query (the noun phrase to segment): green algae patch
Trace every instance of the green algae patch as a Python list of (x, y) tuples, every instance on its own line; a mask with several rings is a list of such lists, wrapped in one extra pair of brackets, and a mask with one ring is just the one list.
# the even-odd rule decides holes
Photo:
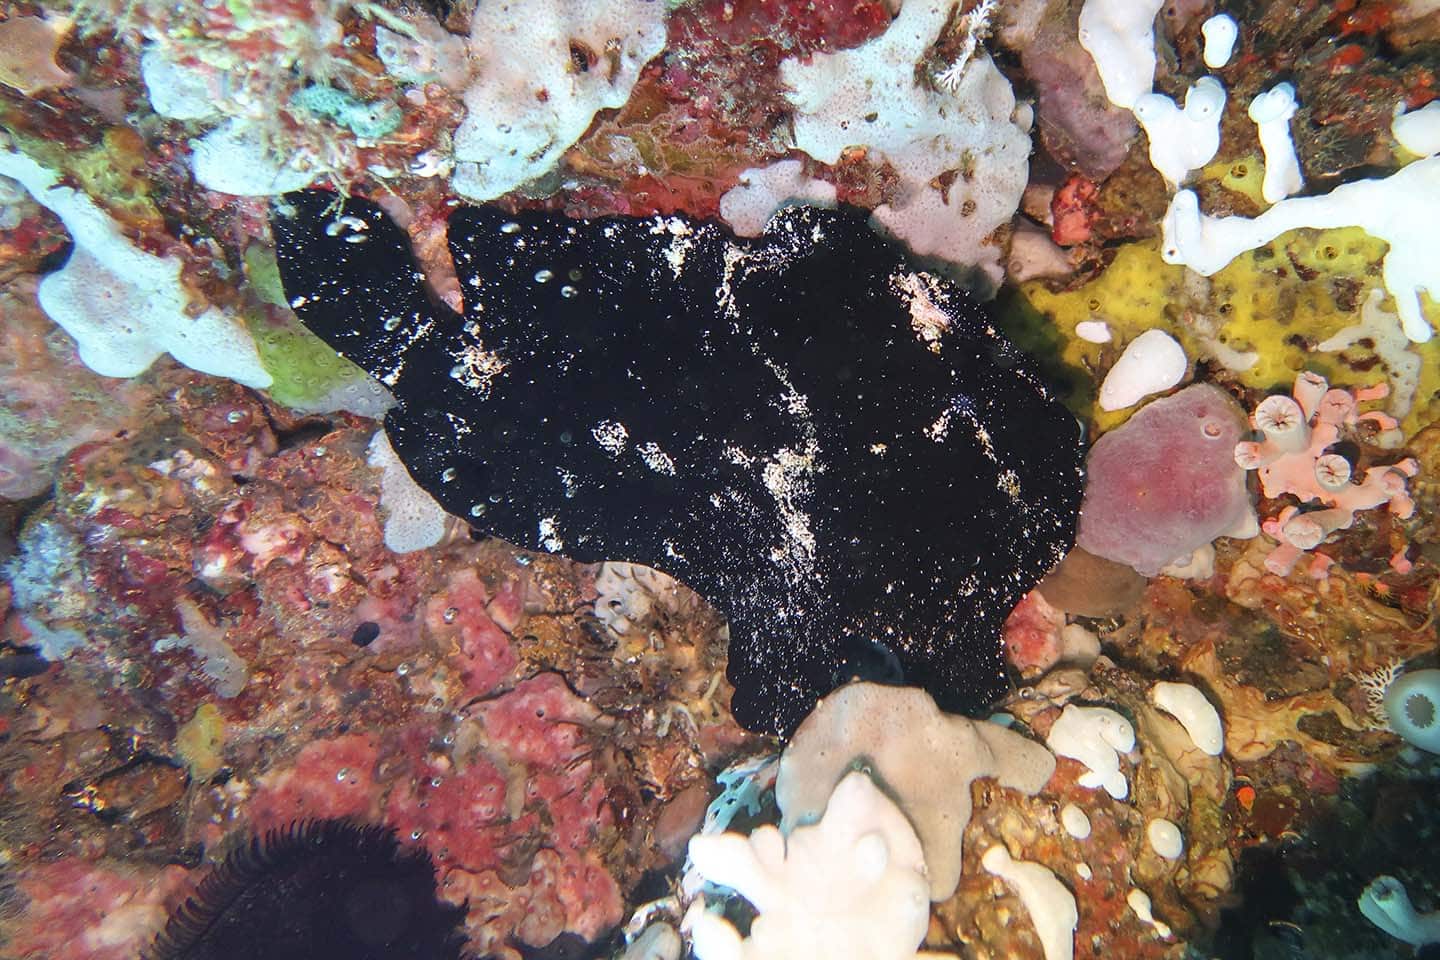
[(277, 402), (301, 412), (320, 412), (334, 408), (336, 399), (346, 388), (363, 382), (367, 376), (358, 367), (346, 360), (296, 320), (286, 303), (273, 251), (260, 244), (253, 244), (244, 252), (245, 271), (252, 289), (260, 299), (277, 308), (264, 315), (247, 315), (247, 325), (254, 339), (262, 364), (274, 379), (268, 393)]

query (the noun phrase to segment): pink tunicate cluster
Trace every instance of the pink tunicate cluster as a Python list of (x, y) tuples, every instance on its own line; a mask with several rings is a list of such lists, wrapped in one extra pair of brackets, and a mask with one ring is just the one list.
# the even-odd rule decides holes
[(1199, 383), (1146, 405), (1122, 426), (1098, 439), (1087, 459), (1087, 478), (1076, 544), (1094, 555), (1129, 565), (1144, 576), (1154, 576), (1170, 564), (1189, 559), (1193, 552), (1221, 535), (1248, 537), (1258, 532), (1243, 470), (1235, 463), (1233, 452), (1246, 427), (1243, 412), (1235, 401), (1216, 387)]
[[(1325, 378), (1307, 371), (1297, 377), (1291, 396), (1271, 395), (1257, 406), (1250, 420), (1263, 439), (1238, 443), (1233, 451), (1236, 463), (1245, 470), (1256, 470), (1267, 499), (1290, 494), (1303, 503), (1320, 503), (1321, 509), (1304, 511), (1291, 504), (1263, 523), (1262, 529), (1280, 543), (1265, 559), (1268, 571), (1287, 576), (1302, 555), (1339, 530), (1351, 527), (1358, 512), (1386, 505), (1397, 518), (1409, 518), (1415, 507), (1407, 492), (1407, 480), (1418, 472), (1417, 461), (1407, 458), (1392, 465), (1371, 467), (1357, 478), (1351, 461), (1331, 448), (1362, 423), (1371, 423), (1378, 429), (1377, 446), (1395, 446), (1402, 440), (1397, 421), (1378, 411), (1359, 413), (1359, 402), (1385, 397), (1386, 385), (1355, 391), (1329, 388)], [(1316, 577), (1324, 577), (1329, 562), (1318, 556), (1310, 571)], [(1392, 558), (1392, 566), (1403, 572), (1409, 566), (1402, 553)]]

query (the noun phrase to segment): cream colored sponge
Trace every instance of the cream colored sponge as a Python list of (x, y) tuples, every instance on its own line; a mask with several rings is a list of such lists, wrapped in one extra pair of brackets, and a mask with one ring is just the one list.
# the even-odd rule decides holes
[(946, 900), (958, 886), (962, 862), (962, 837), (972, 811), (970, 782), (977, 777), (993, 777), (1003, 786), (1034, 796), (1054, 773), (1055, 758), (1044, 746), (999, 725), (942, 713), (928, 693), (920, 689), (861, 682), (848, 685), (825, 697), (798, 728), (782, 756), (775, 795), (782, 814), (781, 829), (786, 833), (819, 819), (836, 784), (851, 770), (864, 767), (897, 801), (913, 825), (924, 848), (932, 901)]

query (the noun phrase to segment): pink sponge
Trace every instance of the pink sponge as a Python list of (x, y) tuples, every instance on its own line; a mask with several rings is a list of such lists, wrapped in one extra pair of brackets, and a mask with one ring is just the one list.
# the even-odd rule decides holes
[(1149, 577), (1220, 536), (1253, 536), (1259, 531), (1246, 485), (1245, 471), (1235, 463), (1233, 451), (1248, 426), (1240, 406), (1221, 390), (1203, 383), (1150, 403), (1119, 428), (1099, 439), (1088, 456), (1086, 485), (1076, 544), (1093, 554), (1127, 564)]

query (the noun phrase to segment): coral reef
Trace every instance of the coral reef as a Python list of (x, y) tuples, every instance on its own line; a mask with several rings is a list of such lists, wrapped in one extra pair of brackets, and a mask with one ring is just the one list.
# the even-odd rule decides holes
[[(270, 914), (311, 904), (343, 920), (322, 946), (525, 960), (803, 954), (939, 958), (1409, 957), (1434, 926), (1436, 602), (1440, 602), (1440, 346), (1430, 246), (1440, 136), (1440, 12), (1416, 0), (1211, 5), (1194, 0), (728, 0), (414, 4), (352, 0), (17, 0), (0, 13), (0, 958), (120, 960), (287, 939)], [(815, 603), (777, 604), (729, 543), (734, 511), (702, 542), (727, 598), (757, 599), (748, 622), (708, 604), (669, 554), (561, 556), (594, 510), (524, 514), (505, 543), (470, 525), (497, 472), (520, 498), (575, 482), (492, 451), (554, 410), (556, 371), (597, 357), (626, 388), (649, 366), (658, 424), (712, 384), (728, 426), (706, 433), (793, 478), (803, 442), (763, 444), (762, 420), (841, 402), (875, 428), (839, 444), (817, 435), (814, 484), (853, 479), (854, 498), (804, 500), (807, 523), (908, 517), (901, 548), (877, 552), (872, 531), (837, 539)], [(330, 266), (379, 248), (406, 250), (352, 284), (347, 303), (400, 344), (450, 310), (476, 350), (443, 348), (399, 390), (403, 370), (344, 360), (300, 322), (314, 290), (286, 290), (273, 227), (299, 208), (279, 192), (319, 185), (318, 250)], [(1004, 390), (863, 373), (905, 348), (926, 364), (956, 354), (950, 280), (984, 294), (1004, 279), (974, 360), (1054, 396), (1054, 436), (980, 412)], [(733, 669), (757, 623), (776, 650), (826, 653), (803, 695), (778, 678), (775, 696), (800, 704), (834, 688), (786, 744), (741, 729)], [(450, 221), (464, 195), (488, 198), (492, 226), (614, 216), (648, 251), (543, 263), (541, 244), (451, 248)], [(1033, 510), (1038, 484), (1092, 443), (1079, 546), (1038, 584), (998, 558), (1043, 541), (1046, 564), (1068, 545), (1068, 528)], [(757, 392), (771, 318), (805, 317), (814, 379)], [(450, 370), (485, 388), (503, 368), (529, 378), (506, 416), (446, 417)], [(800, 278), (789, 260), (705, 245), (713, 220), (831, 257)], [(966, 609), (976, 656), (958, 657), (909, 594), (928, 589)], [(684, 458), (587, 421), (573, 437), (618, 440), (662, 490)], [(710, 502), (603, 511), (612, 532), (682, 526)], [(639, 303), (668, 303), (656, 329), (708, 332), (694, 348), (670, 355), (653, 334), (623, 342)], [(941, 692), (978, 716), (944, 715), (915, 686), (932, 660), (953, 671)], [(927, 262), (865, 280), (855, 240)], [(605, 269), (636, 299), (607, 314), (582, 296)], [(837, 627), (820, 605), (863, 597), (886, 613)], [(575, 339), (560, 353), (496, 335), (507, 323)], [(717, 315), (748, 282), (761, 286), (768, 317)], [(961, 427), (973, 455), (904, 463), (899, 448), (939, 453)], [(1022, 470), (984, 472), (1022, 439), (1040, 447)], [(866, 284), (852, 320), (813, 300)], [(461, 458), (435, 439), (464, 430), (483, 456)], [(538, 320), (515, 309), (538, 290), (559, 304)], [(426, 919), (423, 936), (402, 932), (401, 899)], [(679, 306), (667, 294), (701, 270), (713, 271)], [(841, 329), (874, 335), (834, 359)], [(976, 515), (1032, 533), (977, 533)], [(501, 262), (520, 300), (493, 298)], [(904, 309), (877, 335), (880, 304)], [(420, 406), (434, 414), (397, 440)]]

